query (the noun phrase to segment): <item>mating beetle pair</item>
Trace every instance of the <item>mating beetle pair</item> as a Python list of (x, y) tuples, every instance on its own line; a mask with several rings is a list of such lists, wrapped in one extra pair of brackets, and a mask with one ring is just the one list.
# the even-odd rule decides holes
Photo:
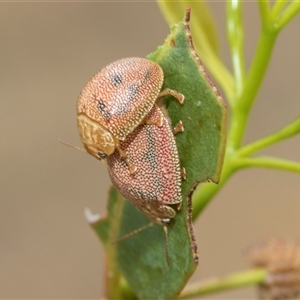
[(167, 205), (174, 204), (180, 206), (182, 201), (181, 188), (181, 174), (177, 149), (172, 130), (165, 115), (155, 102), (159, 97), (169, 94), (175, 97), (182, 105), (184, 96), (171, 89), (161, 90), (164, 77), (162, 69), (156, 64), (144, 58), (127, 58), (115, 62), (107, 66), (96, 74), (87, 84), (82, 91), (77, 103), (77, 120), (80, 137), (83, 144), (88, 153), (101, 160), (106, 159), (109, 174), (113, 183), (122, 195), (132, 202), (136, 207), (153, 221), (161, 225), (167, 225), (176, 214), (175, 210)]

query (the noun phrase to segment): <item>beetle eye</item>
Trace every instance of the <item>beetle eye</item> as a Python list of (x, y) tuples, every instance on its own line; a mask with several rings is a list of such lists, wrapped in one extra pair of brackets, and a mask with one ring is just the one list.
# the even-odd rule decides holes
[(100, 151), (97, 153), (100, 159), (105, 159), (106, 158), (106, 154), (104, 152)]

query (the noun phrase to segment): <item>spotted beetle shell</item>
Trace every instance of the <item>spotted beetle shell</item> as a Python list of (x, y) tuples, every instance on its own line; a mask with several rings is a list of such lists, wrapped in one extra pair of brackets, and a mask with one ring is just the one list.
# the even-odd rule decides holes
[(167, 224), (171, 218), (175, 217), (176, 211), (168, 205), (182, 202), (181, 187), (181, 174), (178, 153), (173, 133), (167, 119), (155, 104), (148, 115), (150, 118), (162, 115), (163, 119), (163, 125), (159, 127), (154, 125), (139, 125), (132, 133), (128, 135), (125, 141), (120, 142), (120, 148), (126, 152), (131, 163), (137, 167), (137, 171), (133, 174), (129, 174), (127, 165), (117, 150), (107, 158), (107, 163), (110, 177), (112, 182), (122, 195), (133, 203), (138, 209), (149, 217), (153, 221), (163, 225)]
[(163, 71), (159, 65), (144, 58), (135, 58), (127, 58), (116, 61), (110, 64), (101, 70), (89, 81), (80, 94), (77, 104), (77, 115), (81, 114), (85, 115), (92, 120), (100, 124), (110, 132), (115, 137), (120, 140), (125, 140), (126, 136), (136, 128), (150, 111), (156, 100), (160, 92), (163, 82)]

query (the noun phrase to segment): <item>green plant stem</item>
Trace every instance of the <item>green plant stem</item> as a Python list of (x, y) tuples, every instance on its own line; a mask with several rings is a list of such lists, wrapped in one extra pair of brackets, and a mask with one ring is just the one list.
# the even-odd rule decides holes
[[(245, 132), (250, 112), (256, 96), (258, 92), (267, 69), (271, 56), (273, 48), (277, 35), (273, 30), (263, 23), (261, 32), (255, 54), (248, 74), (245, 81), (242, 91), (240, 95), (235, 95), (236, 99), (234, 102), (232, 99), (232, 111), (228, 134), (226, 151), (221, 180), (218, 185), (207, 184), (203, 184), (195, 191), (193, 199), (193, 217), (196, 218), (202, 211), (210, 201), (218, 192), (224, 184), (233, 174), (238, 168), (236, 164), (236, 157), (235, 153), (241, 146)], [(266, 8), (260, 4), (261, 14), (266, 14)], [(234, 47), (231, 43), (230, 47)]]
[(238, 160), (238, 164), (240, 168), (251, 167), (259, 167), (276, 169), (293, 172), (298, 173), (300, 173), (300, 163), (296, 162), (269, 156), (261, 156), (259, 157), (249, 157), (241, 158)]
[(216, 194), (220, 191), (223, 186), (237, 170), (247, 167), (259, 167), (279, 169), (281, 170), (295, 172), (299, 173), (300, 169), (300, 164), (296, 162), (291, 161), (278, 158), (266, 157), (248, 157), (248, 155), (273, 144), (279, 141), (297, 134), (300, 130), (300, 118), (299, 118), (278, 132), (265, 138), (250, 144), (244, 147), (239, 150), (235, 150), (227, 147), (221, 177), (219, 184), (206, 183), (202, 183), (194, 193), (193, 198), (193, 219), (196, 219), (197, 217)]
[(286, 5), (287, 1), (288, 0), (277, 0), (275, 4), (273, 5), (271, 13), (273, 18), (275, 21), (276, 23), (276, 18), (279, 18), (279, 16), (281, 13), (282, 8)]
[(110, 257), (111, 253), (114, 250), (112, 250), (107, 253), (109, 253), (106, 258), (106, 270), (105, 275), (106, 273), (105, 283), (106, 281), (105, 287), (106, 289), (105, 294), (108, 299), (120, 299), (122, 293), (120, 283), (121, 275), (119, 270), (118, 269), (116, 261)]
[(277, 26), (278, 31), (284, 28), (295, 16), (297, 14), (300, 12), (300, 3), (298, 0), (296, 1), (294, 0), (294, 1), (290, 3), (282, 14)]
[(270, 6), (269, 1), (258, 1), (259, 8), (260, 12), (261, 21), (262, 23), (262, 27), (267, 27), (268, 25), (269, 20)]
[(291, 137), (299, 133), (300, 131), (300, 117), (294, 121), (280, 130), (264, 138), (258, 140), (243, 147), (239, 150), (238, 149), (237, 155), (242, 156), (247, 156), (272, 145), (278, 142)]
[(244, 29), (242, 17), (242, 1), (237, 1), (231, 0), (227, 2), (227, 31), (228, 39), (230, 43), (231, 47), (231, 52), (235, 82), (236, 89), (235, 93), (238, 95), (240, 94), (243, 88), (245, 73), (244, 48), (243, 49), (244, 43)]
[[(106, 257), (105, 288), (106, 288), (105, 292), (105, 296), (109, 299), (121, 299), (122, 292), (121, 288), (121, 284), (120, 284), (122, 276), (120, 272), (118, 264), (116, 259), (117, 255), (117, 250), (115, 246), (110, 242), (115, 240), (117, 236), (119, 223), (117, 222), (112, 222), (110, 230), (107, 233), (106, 240), (107, 238), (107, 243), (105, 243)], [(114, 212), (114, 218), (119, 219), (122, 212), (122, 206), (118, 205), (116, 210)], [(117, 194), (118, 198), (122, 197), (118, 192)]]
[(187, 288), (179, 297), (178, 299), (188, 299), (192, 297), (197, 297), (206, 295), (212, 293), (239, 288), (251, 285), (256, 285), (264, 282), (267, 274), (267, 270), (259, 268), (257, 269), (252, 269), (236, 273), (223, 278), (215, 279), (205, 282), (197, 284)]
[(232, 161), (233, 155), (229, 154), (225, 154), (225, 159), (222, 170), (221, 178), (219, 184), (207, 183), (201, 183), (199, 187), (196, 190), (193, 195), (193, 219), (195, 220), (197, 217), (203, 210), (210, 201), (219, 191), (227, 181), (232, 175), (233, 174), (235, 170), (234, 166), (234, 162)]
[[(232, 108), (232, 116), (228, 134), (227, 145), (230, 150), (233, 151), (237, 149), (241, 146), (248, 120), (249, 114), (266, 72), (271, 56), (276, 37), (276, 33), (263, 23), (255, 54), (248, 74), (245, 83), (242, 93), (238, 95), (235, 104)], [(266, 14), (262, 9), (261, 1), (259, 1), (262, 15)]]
[(254, 58), (251, 65), (249, 73), (246, 79), (245, 85), (241, 96), (237, 99), (235, 107), (232, 108), (232, 118), (228, 135), (228, 147), (233, 149), (237, 149), (241, 146), (245, 131), (248, 120), (249, 114), (258, 92), (267, 69), (271, 56), (273, 48), (276, 38), (276, 34), (271, 32), (267, 32), (263, 30), (261, 34), (259, 39), (258, 44)]
[(136, 300), (137, 298), (137, 297), (133, 292), (128, 285), (128, 284), (124, 278), (125, 277), (121, 277), (120, 284), (121, 295), (120, 299), (132, 300)]

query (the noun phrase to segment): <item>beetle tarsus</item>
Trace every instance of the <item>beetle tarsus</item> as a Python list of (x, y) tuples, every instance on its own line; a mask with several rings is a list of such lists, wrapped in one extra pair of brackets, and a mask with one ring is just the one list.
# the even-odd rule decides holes
[(131, 164), (126, 160), (125, 160), (129, 168), (129, 170), (130, 174), (134, 174), (137, 170), (137, 167), (136, 166)]
[(180, 120), (173, 129), (173, 134), (176, 135), (177, 133), (184, 132), (184, 126), (181, 120)]
[(161, 127), (163, 124), (163, 120), (164, 120), (162, 115), (156, 116), (154, 118), (154, 116), (149, 117), (149, 114), (144, 120), (144, 124), (149, 125), (155, 125)]
[(157, 96), (160, 97), (167, 95), (171, 95), (177, 99), (180, 104), (183, 104), (184, 102), (184, 97), (185, 99), (184, 95), (174, 90), (167, 88), (160, 92), (161, 93)]
[(126, 163), (129, 169), (129, 173), (132, 174), (133, 174), (137, 171), (137, 167), (129, 161), (127, 153), (124, 151), (119, 147), (117, 147), (117, 149), (120, 155)]

